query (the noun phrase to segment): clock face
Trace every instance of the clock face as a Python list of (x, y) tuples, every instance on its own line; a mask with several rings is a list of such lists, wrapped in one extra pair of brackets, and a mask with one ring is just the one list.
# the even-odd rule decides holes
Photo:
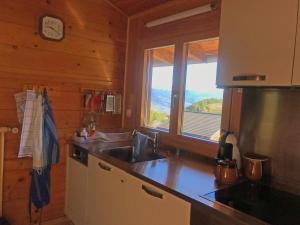
[(43, 16), (41, 20), (41, 33), (42, 37), (47, 39), (59, 41), (63, 39), (64, 37), (64, 24), (62, 20), (58, 18), (49, 16)]

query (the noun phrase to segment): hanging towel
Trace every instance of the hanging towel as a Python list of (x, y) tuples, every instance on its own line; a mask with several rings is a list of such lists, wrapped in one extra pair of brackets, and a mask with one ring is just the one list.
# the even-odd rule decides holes
[(41, 172), (45, 167), (46, 165), (44, 161), (43, 142), (43, 137), (44, 117), (43, 100), (43, 96), (40, 94), (38, 94), (34, 102), (36, 104), (35, 107), (35, 112), (32, 114), (34, 115), (33, 122), (33, 132), (34, 130), (33, 147), (32, 149), (33, 151), (32, 155), (33, 159), (33, 169), (37, 171), (37, 172)]
[(136, 134), (133, 140), (133, 146), (134, 150), (133, 153), (134, 153), (133, 157), (133, 161), (135, 161), (139, 159), (143, 154), (143, 153), (147, 148), (149, 143), (148, 142), (148, 136), (143, 134), (139, 132), (136, 132)]
[[(21, 138), (18, 157), (20, 158), (25, 157), (27, 156), (32, 157), (33, 139), (33, 131), (31, 130), (33, 122), (32, 123), (33, 118), (34, 106), (34, 101), (36, 97), (36, 93), (32, 91), (27, 91), (26, 93), (25, 102), (25, 106), (23, 116), (24, 117), (20, 116), (19, 118), (22, 122), (22, 127)], [(17, 100), (17, 97), (16, 100), (19, 110), (22, 110), (22, 104), (23, 106), (22, 100), (22, 96), (20, 93)]]
[(15, 93), (15, 97), (17, 112), (17, 116), (20, 124), (22, 124), (23, 123), (23, 119), (25, 110), (25, 106), (26, 102), (27, 92), (21, 92), (16, 94)]
[(47, 93), (45, 91), (43, 98), (43, 111), (44, 115), (43, 120), (44, 118), (43, 125), (43, 144), (42, 148), (43, 152), (43, 161), (44, 167), (41, 172), (36, 171), (38, 170), (33, 169), (31, 185), (30, 192), (30, 205), (29, 210), (31, 210), (31, 203), (33, 203), (38, 209), (42, 208), (50, 202), (50, 176), (51, 168), (52, 164), (58, 163), (59, 159), (59, 146), (58, 141), (55, 124), (52, 114), (52, 110), (50, 105), (48, 99)]
[(20, 158), (25, 157), (33, 157), (33, 168), (40, 170), (45, 166), (43, 162), (43, 155), (42, 151), (43, 145), (43, 120), (44, 122), (43, 113), (43, 96), (40, 94), (38, 94), (34, 91), (26, 91), (26, 100), (24, 112), (22, 128), (20, 145), (18, 157)]

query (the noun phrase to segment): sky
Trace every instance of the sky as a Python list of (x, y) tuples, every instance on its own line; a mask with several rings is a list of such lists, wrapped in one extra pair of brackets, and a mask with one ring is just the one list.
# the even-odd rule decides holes
[[(216, 73), (217, 65), (216, 61), (211, 63), (191, 64), (188, 65), (187, 70), (186, 89), (192, 91), (198, 92), (202, 92), (216, 94), (222, 94), (224, 90), (216, 88)], [(172, 66), (167, 66), (163, 67), (154, 67), (152, 77), (152, 88), (156, 89), (171, 90), (172, 86), (172, 82), (173, 68)]]

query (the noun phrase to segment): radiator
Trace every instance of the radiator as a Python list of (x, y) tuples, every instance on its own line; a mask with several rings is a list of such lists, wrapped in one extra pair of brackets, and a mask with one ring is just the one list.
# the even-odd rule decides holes
[(4, 156), (5, 138), (5, 133), (10, 132), (17, 134), (18, 132), (18, 128), (0, 127), (0, 163), (0, 217), (2, 217), (3, 198), (3, 174), (4, 160)]

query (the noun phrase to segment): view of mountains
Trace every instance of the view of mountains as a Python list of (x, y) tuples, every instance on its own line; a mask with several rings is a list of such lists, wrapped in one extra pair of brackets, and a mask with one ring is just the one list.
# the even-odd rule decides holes
[[(164, 113), (169, 113), (171, 101), (171, 91), (169, 90), (156, 89), (152, 89), (151, 99), (152, 101), (152, 106), (155, 111), (158, 111)], [(185, 108), (192, 105), (193, 104), (205, 99), (211, 99), (213, 98), (218, 99), (222, 99), (222, 94), (220, 93), (211, 94), (213, 93), (207, 93), (197, 92), (189, 90), (186, 90), (185, 97)]]

